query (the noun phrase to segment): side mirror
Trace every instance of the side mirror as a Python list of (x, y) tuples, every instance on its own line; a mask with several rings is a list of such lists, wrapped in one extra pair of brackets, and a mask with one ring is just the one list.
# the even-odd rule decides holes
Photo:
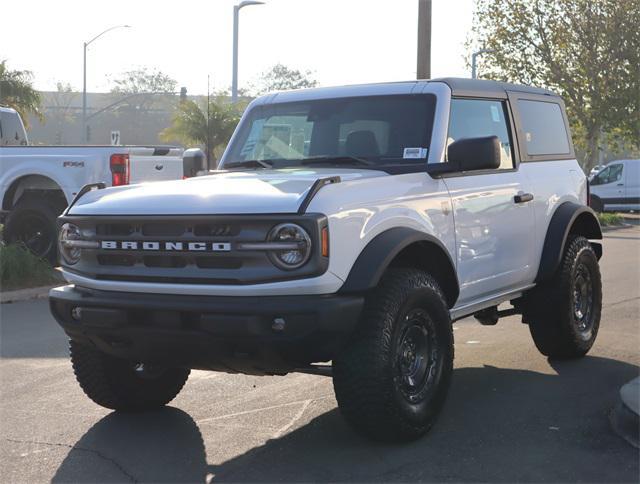
[(459, 166), (459, 171), (466, 171), (496, 169), (500, 167), (501, 155), (500, 156), (501, 146), (498, 136), (487, 136), (489, 137), (465, 138), (456, 141), (449, 145), (447, 152), (447, 158), (448, 162)]
[(494, 170), (500, 167), (500, 141), (497, 136), (486, 136), (482, 138), (463, 138), (450, 144), (447, 150), (447, 163), (433, 163), (427, 165), (427, 173), (433, 177), (436, 178), (447, 173), (458, 173), (462, 171), (487, 170)]
[(204, 153), (201, 149), (197, 148), (191, 148), (184, 151), (183, 156), (183, 176), (188, 178), (189, 177), (194, 177), (199, 171), (207, 170), (206, 163), (206, 158)]

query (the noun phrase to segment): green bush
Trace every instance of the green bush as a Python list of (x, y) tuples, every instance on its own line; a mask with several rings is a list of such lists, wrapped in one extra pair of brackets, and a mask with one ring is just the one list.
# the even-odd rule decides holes
[(0, 290), (5, 291), (29, 287), (37, 287), (55, 283), (59, 280), (50, 264), (46, 261), (38, 258), (21, 246), (15, 245), (4, 245), (0, 242)]
[(599, 213), (598, 216), (601, 225), (605, 226), (622, 225), (622, 218), (619, 214), (615, 213)]

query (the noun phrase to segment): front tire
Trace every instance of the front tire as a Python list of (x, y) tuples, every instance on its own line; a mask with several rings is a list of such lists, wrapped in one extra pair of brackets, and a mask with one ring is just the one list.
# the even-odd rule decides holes
[(594, 344), (600, 324), (602, 296), (601, 276), (597, 257), (588, 240), (581, 236), (571, 235), (567, 241), (564, 255), (559, 268), (553, 279), (537, 291), (529, 304), (529, 312), (526, 316), (535, 345), (543, 355), (555, 358), (575, 358), (584, 356)]
[(86, 395), (97, 404), (106, 408), (122, 411), (145, 411), (159, 408), (167, 404), (176, 397), (186, 382), (190, 373), (190, 369), (180, 368), (156, 368), (110, 356), (99, 351), (92, 347), (75, 342), (70, 340), (70, 352), (73, 369), (77, 380)]
[(333, 361), (333, 383), (339, 407), (347, 421), (359, 432), (372, 439), (387, 441), (406, 441), (420, 437), (431, 428), (446, 398), (453, 370), (453, 334), (448, 307), (441, 289), (433, 277), (422, 271), (414, 269), (392, 269), (383, 278), (380, 284), (367, 298), (359, 325), (348, 345)]

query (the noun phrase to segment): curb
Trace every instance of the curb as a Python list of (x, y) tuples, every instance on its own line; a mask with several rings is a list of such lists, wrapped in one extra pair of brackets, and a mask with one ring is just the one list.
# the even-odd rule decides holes
[(30, 300), (33, 299), (39, 299), (47, 297), (51, 288), (58, 286), (60, 284), (51, 285), (17, 290), (12, 291), (0, 292), (0, 304), (5, 304)]
[(637, 225), (626, 223), (620, 223), (622, 224), (614, 225), (602, 226), (601, 229), (604, 232), (614, 231), (631, 228), (636, 226)]
[(610, 420), (613, 428), (616, 433), (630, 444), (636, 448), (640, 448), (639, 431), (640, 433), (640, 421), (639, 417), (640, 409), (640, 377), (637, 377), (621, 387), (619, 394), (619, 400), (611, 414)]

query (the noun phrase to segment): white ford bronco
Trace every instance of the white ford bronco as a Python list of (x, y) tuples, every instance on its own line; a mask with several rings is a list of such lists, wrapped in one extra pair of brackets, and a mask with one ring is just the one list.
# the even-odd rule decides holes
[(347, 421), (360, 432), (374, 439), (407, 441), (428, 431), (444, 402), (452, 375), (454, 351), (452, 321), (472, 315), (482, 324), (493, 325), (503, 316), (520, 314), (540, 352), (550, 357), (572, 358), (585, 355), (594, 343), (600, 322), (602, 290), (598, 261), (602, 253), (600, 225), (588, 203), (588, 183), (576, 160), (562, 98), (546, 90), (489, 81), (445, 78), (432, 80), (281, 92), (258, 98), (247, 109), (220, 162), (219, 169), (208, 176), (179, 181), (100, 189), (85, 188), (60, 218), (59, 251), (68, 285), (50, 291), (51, 311), (71, 339), (70, 348), (74, 372), (85, 393), (100, 406), (123, 411), (139, 411), (165, 405), (179, 393), (192, 369), (267, 375), (303, 372), (332, 376), (338, 405)]

